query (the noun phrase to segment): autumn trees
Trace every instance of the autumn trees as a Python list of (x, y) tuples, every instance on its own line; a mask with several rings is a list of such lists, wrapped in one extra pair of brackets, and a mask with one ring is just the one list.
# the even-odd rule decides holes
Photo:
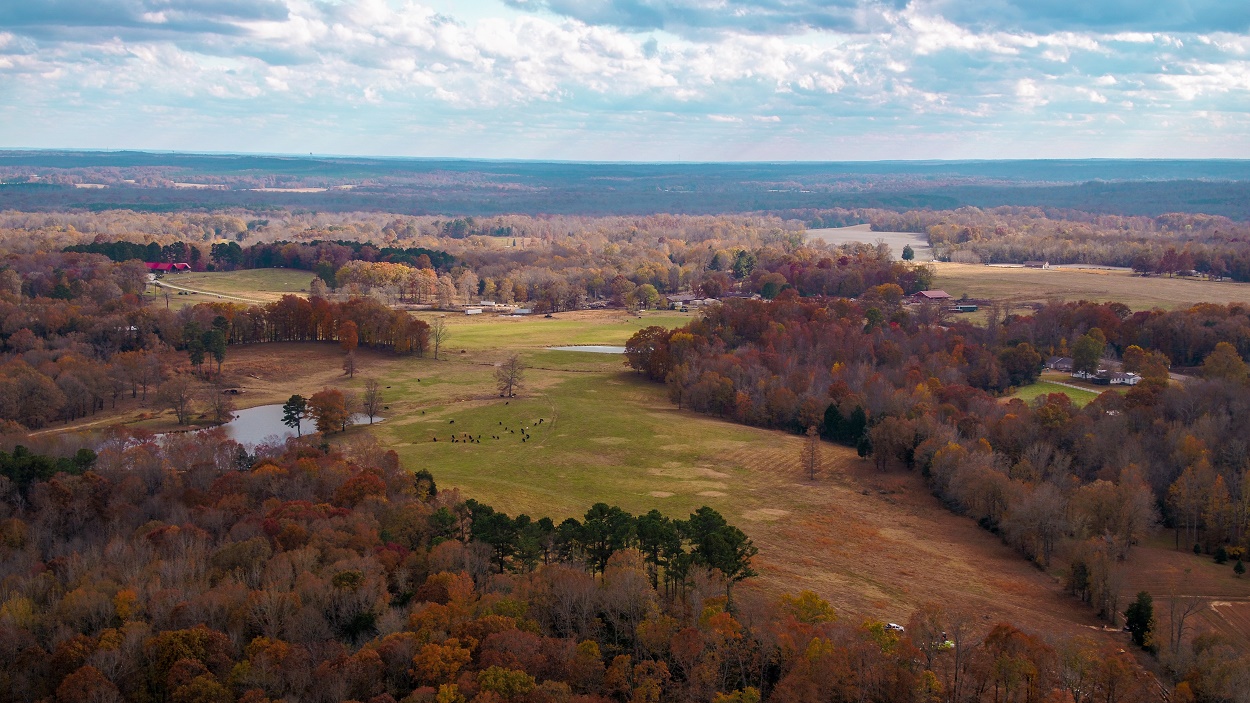
[(336, 389), (322, 389), (307, 399), (307, 415), (313, 419), (318, 432), (328, 434), (345, 430), (350, 420), (351, 412), (347, 406), (344, 393)]
[[(1246, 455), (1236, 430), (1250, 422), (1238, 347), (1199, 330), (1221, 329), (1233, 334), (1250, 321), (1250, 310), (1240, 306), (1201, 306), (1171, 313), (1136, 313), (1115, 304), (1053, 304), (1029, 316), (1011, 315), (983, 329), (955, 321), (938, 327), (903, 309), (865, 325), (871, 310), (889, 309), (886, 296), (867, 295), (859, 301), (803, 299), (784, 291), (773, 301), (726, 301), (683, 329), (643, 328), (628, 341), (627, 365), (669, 385), (669, 396), (684, 407), (752, 424), (801, 432), (814, 426), (821, 437), (850, 446), (884, 470), (898, 466), (923, 472), (936, 494), (1042, 566), (1058, 552), (1077, 551), (1085, 572), (1075, 589), (1111, 618), (1118, 613), (1112, 589), (1123, 559), (1160, 519), (1176, 530), (1178, 546), (1209, 551), (1247, 548)], [(1125, 393), (1107, 393), (1083, 408), (1064, 394), (1042, 395), (1030, 403), (997, 400), (986, 393), (1029, 383), (1039, 372), (1043, 353), (1072, 352), (1089, 373), (1123, 355), (1125, 365), (1140, 374), (1140, 382)], [(1169, 379), (1170, 354), (1179, 349), (1181, 359), (1211, 358), (1206, 376), (1177, 384)], [(1211, 350), (1203, 357), (1178, 342), (1178, 334), (1190, 335), (1186, 344)]]

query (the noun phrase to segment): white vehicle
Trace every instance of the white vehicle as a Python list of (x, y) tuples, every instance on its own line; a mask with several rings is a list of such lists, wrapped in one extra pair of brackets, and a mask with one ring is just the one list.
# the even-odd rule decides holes
[(893, 623), (888, 623), (885, 627), (886, 630), (893, 631), (901, 634), (905, 632), (905, 628), (899, 624)]

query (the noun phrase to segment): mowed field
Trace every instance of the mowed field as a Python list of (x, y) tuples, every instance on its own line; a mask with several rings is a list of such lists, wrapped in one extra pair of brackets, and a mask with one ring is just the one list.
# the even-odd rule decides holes
[[(314, 274), (308, 271), (281, 268), (277, 269), (259, 269), (225, 272), (192, 272), (166, 275), (158, 282), (172, 290), (169, 304), (180, 306), (220, 300), (239, 303), (267, 303), (276, 301), (284, 294), (306, 295)], [(179, 289), (188, 289), (196, 292), (185, 295), (178, 295)]]
[(1099, 393), (1094, 391), (1075, 388), (1051, 381), (1041, 380), (1033, 384), (1019, 388), (1010, 398), (1018, 398), (1023, 400), (1027, 403), (1031, 403), (1038, 397), (1055, 393), (1059, 393), (1067, 395), (1077, 407), (1083, 407), (1098, 397)]
[(1201, 302), (1226, 304), (1233, 302), (1250, 303), (1250, 284), (1161, 277), (1141, 277), (1124, 270), (1078, 269), (1035, 269), (935, 262), (936, 277), (932, 287), (944, 290), (957, 298), (964, 296), (1014, 303), (1043, 302), (1050, 300), (1086, 300), (1103, 302), (1118, 301), (1135, 310), (1183, 308)]

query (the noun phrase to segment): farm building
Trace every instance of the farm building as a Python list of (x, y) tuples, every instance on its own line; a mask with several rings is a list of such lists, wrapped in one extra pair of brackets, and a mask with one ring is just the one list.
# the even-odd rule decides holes
[(1073, 359), (1070, 357), (1052, 357), (1045, 362), (1046, 368), (1058, 371), (1072, 371), (1073, 367)]
[(951, 295), (942, 290), (928, 290), (918, 292), (912, 296), (912, 302), (918, 302), (943, 301), (952, 299)]
[(483, 308), (466, 308), (464, 311), (466, 315), (479, 315), (483, 313)]
[(1140, 376), (1134, 373), (1126, 372), (1114, 372), (1109, 375), (1110, 383), (1116, 385), (1123, 385), (1134, 386), (1138, 384), (1141, 380)]
[(176, 272), (191, 271), (191, 265), (181, 262), (174, 263), (154, 262), (144, 262), (149, 271), (167, 273)]
[(1023, 266), (1027, 268), (1046, 269), (1050, 269), (1051, 267), (1048, 261), (1031, 260), (1033, 261), (1024, 261)]

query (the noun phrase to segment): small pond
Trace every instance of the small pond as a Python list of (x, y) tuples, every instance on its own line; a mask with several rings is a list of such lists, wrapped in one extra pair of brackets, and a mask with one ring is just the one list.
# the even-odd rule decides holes
[(589, 345), (579, 345), (575, 346), (566, 346), (550, 347), (549, 350), (598, 353), (609, 354), (624, 354), (627, 349), (623, 346)]
[[(234, 420), (224, 425), (229, 437), (240, 444), (254, 446), (270, 439), (284, 440), (297, 434), (294, 428), (289, 427), (282, 423), (282, 405), (275, 404), (254, 407), (234, 412)], [(315, 424), (309, 417), (300, 422), (300, 431), (305, 434), (315, 432)], [(368, 416), (361, 414), (352, 416), (353, 424), (369, 424)], [(380, 422), (383, 418), (375, 417), (374, 422)]]

